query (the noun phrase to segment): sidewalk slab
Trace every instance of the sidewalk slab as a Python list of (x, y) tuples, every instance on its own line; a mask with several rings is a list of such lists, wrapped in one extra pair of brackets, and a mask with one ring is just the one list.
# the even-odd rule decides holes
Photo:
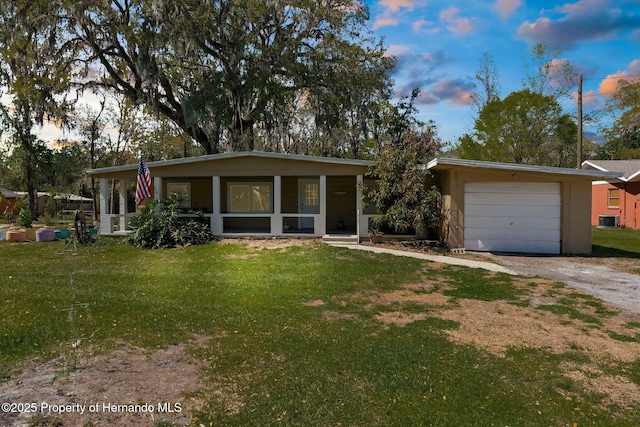
[(461, 266), (472, 268), (478, 268), (494, 272), (505, 273), (511, 275), (518, 275), (518, 273), (510, 269), (504, 267), (500, 265), (488, 262), (478, 261), (459, 258), (440, 255), (435, 255), (390, 249), (378, 247), (359, 245), (334, 245), (334, 246), (377, 253), (390, 254), (396, 256), (401, 256), (414, 258), (429, 261), (437, 262), (445, 264)]

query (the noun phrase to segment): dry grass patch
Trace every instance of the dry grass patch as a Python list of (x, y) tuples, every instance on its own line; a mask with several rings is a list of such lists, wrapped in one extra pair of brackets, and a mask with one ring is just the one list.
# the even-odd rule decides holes
[(252, 249), (257, 249), (261, 250), (264, 249), (273, 250), (284, 249), (292, 247), (310, 246), (318, 243), (311, 239), (252, 239), (248, 238), (246, 239), (225, 239), (220, 242), (224, 244), (240, 244)]
[(376, 320), (383, 324), (384, 327), (387, 328), (391, 325), (402, 327), (419, 320), (424, 320), (428, 317), (426, 313), (407, 313), (400, 311), (396, 311), (392, 312), (385, 312), (375, 315)]
[[(459, 327), (444, 330), (445, 335), (454, 343), (473, 346), (501, 358), (506, 357), (510, 350), (526, 348), (540, 350), (559, 355), (581, 354), (587, 362), (562, 365), (560, 369), (566, 377), (577, 382), (585, 390), (606, 396), (600, 405), (612, 404), (621, 407), (640, 403), (640, 387), (625, 377), (605, 373), (606, 368), (634, 362), (640, 354), (640, 342), (633, 337), (640, 329), (628, 326), (637, 320), (636, 316), (615, 311), (597, 299), (547, 279), (512, 277), (512, 284), (522, 292), (516, 300), (500, 300), (488, 301), (446, 296), (442, 292), (456, 288), (449, 278), (433, 276), (433, 272), (423, 282), (406, 284), (395, 290), (374, 292), (361, 291), (333, 299), (342, 307), (351, 307), (352, 302), (364, 302), (363, 310), (370, 311), (383, 307), (394, 307), (393, 311), (381, 311), (372, 317), (386, 329), (392, 326), (403, 327), (414, 322), (425, 320), (429, 317), (455, 322)], [(324, 320), (348, 319), (357, 321), (358, 315), (323, 311)], [(544, 307), (567, 307), (585, 318), (547, 311)], [(493, 278), (499, 279), (495, 273), (488, 272), (484, 276), (489, 287)], [(615, 339), (611, 333), (630, 338), (626, 340)], [(424, 311), (415, 308), (424, 305)]]
[(587, 391), (605, 396), (601, 404), (605, 406), (610, 405), (614, 405), (623, 410), (633, 410), (635, 405), (640, 405), (640, 387), (623, 376), (617, 375), (610, 375), (604, 372), (596, 366), (584, 364), (580, 365), (575, 363), (566, 362), (561, 365), (564, 375), (580, 384)]
[(346, 313), (342, 313), (334, 311), (329, 310), (325, 310), (322, 314), (323, 319), (327, 321), (344, 320), (353, 320), (357, 317), (355, 315)]
[(325, 302), (323, 300), (317, 299), (318, 300), (306, 301), (302, 303), (303, 306), (307, 306), (314, 307), (321, 306), (325, 305)]
[[(63, 357), (45, 363), (24, 367), (20, 375), (0, 385), (0, 394), (2, 402), (35, 402), (53, 405), (85, 405), (86, 409), (83, 414), (71, 412), (55, 416), (66, 426), (101, 425), (115, 425), (127, 427), (155, 426), (159, 420), (186, 426), (190, 421), (190, 412), (201, 404), (195, 399), (185, 397), (202, 386), (200, 365), (186, 352), (191, 348), (204, 344), (208, 337), (197, 337), (194, 341), (172, 345), (151, 353), (145, 350), (125, 345), (108, 354), (79, 358), (76, 369), (69, 372)], [(0, 426), (25, 425), (34, 413), (13, 414), (0, 413)], [(152, 405), (155, 411), (105, 411), (102, 405), (140, 405), (145, 403)], [(174, 410), (179, 403), (181, 411), (173, 413), (159, 413), (158, 404), (162, 402), (169, 403)], [(98, 411), (89, 414), (88, 406), (98, 403)]]
[[(637, 358), (640, 353), (640, 343), (615, 340), (601, 330), (592, 328), (578, 320), (569, 321), (568, 317), (526, 307), (521, 307), (500, 301), (494, 302), (484, 302), (472, 300), (460, 300), (458, 308), (446, 310), (435, 315), (444, 319), (458, 322), (461, 326), (456, 330), (448, 330), (447, 334), (456, 342), (475, 346), (498, 356), (504, 356), (510, 348), (526, 347), (546, 350), (556, 354), (561, 354), (577, 350), (584, 352), (590, 359), (606, 362), (613, 360), (621, 362), (631, 362)], [(606, 321), (606, 328), (621, 328), (621, 322)]]

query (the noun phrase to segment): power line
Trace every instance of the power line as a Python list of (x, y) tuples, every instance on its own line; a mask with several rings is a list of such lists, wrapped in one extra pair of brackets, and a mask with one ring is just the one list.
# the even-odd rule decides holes
[(583, 80), (596, 80), (617, 79), (623, 79), (621, 80), (628, 78), (640, 78), (640, 74), (634, 74), (630, 75), (626, 75), (622, 76), (616, 75), (611, 75), (604, 77), (598, 77), (584, 78)]

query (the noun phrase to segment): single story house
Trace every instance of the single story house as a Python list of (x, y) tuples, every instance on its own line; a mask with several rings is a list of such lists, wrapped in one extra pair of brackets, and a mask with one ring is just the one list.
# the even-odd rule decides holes
[[(361, 186), (368, 168), (375, 163), (368, 161), (259, 152), (235, 152), (147, 163), (152, 178), (153, 194), (156, 199), (164, 198), (172, 192), (184, 195), (184, 208), (202, 211), (209, 220), (214, 234), (221, 236), (322, 236), (329, 234), (367, 235), (369, 215), (363, 212)], [(127, 189), (136, 185), (138, 164), (89, 170), (88, 174), (100, 182), (100, 194), (101, 232), (107, 234), (112, 233), (115, 225), (126, 231), (128, 220), (133, 214), (128, 211)], [(119, 210), (117, 214), (109, 211), (109, 180), (117, 180), (119, 188)]]
[(621, 171), (616, 178), (607, 180), (594, 181), (592, 187), (592, 208), (591, 225), (628, 227), (636, 229), (640, 229), (640, 159), (637, 160), (589, 160), (582, 163), (583, 169), (588, 169), (607, 172), (612, 171)]
[(56, 211), (74, 211), (78, 209), (90, 214), (93, 210), (93, 199), (70, 193), (62, 193), (54, 196), (54, 200), (56, 201)]
[[(39, 217), (45, 213), (46, 206), (50, 198), (50, 193), (37, 191), (36, 206), (36, 212)], [(16, 191), (16, 193), (24, 201), (26, 205), (29, 205), (29, 197), (27, 192), (21, 191)]]
[[(38, 216), (49, 214), (53, 215), (60, 211), (71, 213), (77, 209), (83, 210), (86, 213), (91, 213), (93, 209), (93, 199), (69, 193), (56, 194), (53, 197), (55, 204), (49, 203), (51, 198), (52, 193), (46, 192), (37, 192), (37, 212)], [(22, 199), (28, 204), (28, 197), (27, 192), (14, 192)]]
[[(358, 238), (367, 237), (370, 221), (375, 213), (363, 208), (361, 187), (366, 184), (365, 173), (376, 162), (369, 161), (259, 152), (254, 151), (219, 154), (147, 163), (153, 182), (153, 198), (160, 199), (171, 193), (184, 194), (184, 207), (202, 211), (209, 221), (214, 234), (220, 236), (324, 236), (336, 234), (346, 234)], [(590, 207), (591, 203), (591, 181), (616, 175), (606, 172), (529, 166), (439, 158), (422, 167), (435, 171), (445, 200), (446, 220), (443, 238), (454, 248), (485, 251), (552, 253), (591, 253)], [(105, 234), (113, 234), (116, 223), (121, 231), (127, 229), (128, 220), (134, 214), (127, 211), (129, 189), (135, 186), (138, 164), (89, 170), (88, 174), (100, 182), (101, 231)], [(119, 190), (119, 213), (109, 212), (109, 188), (112, 180), (116, 180)]]

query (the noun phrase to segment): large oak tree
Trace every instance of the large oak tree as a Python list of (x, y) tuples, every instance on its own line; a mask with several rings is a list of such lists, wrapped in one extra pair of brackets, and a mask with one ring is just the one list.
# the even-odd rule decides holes
[[(355, 0), (185, 0), (178, 2), (167, 0), (69, 0), (64, 7), (71, 18), (67, 32), (84, 47), (86, 68), (96, 74), (87, 74), (89, 84), (106, 86), (123, 94), (136, 103), (146, 104), (170, 119), (191, 136), (210, 154), (220, 151), (249, 150), (255, 148), (256, 132), (269, 132), (283, 114), (289, 114), (301, 107), (308, 107), (317, 132), (328, 132), (336, 126), (345, 126), (344, 118), (350, 111), (366, 115), (367, 100), (387, 96), (390, 85), (388, 72), (394, 64), (366, 27), (368, 12), (363, 3)], [(356, 120), (358, 126), (366, 119)]]

